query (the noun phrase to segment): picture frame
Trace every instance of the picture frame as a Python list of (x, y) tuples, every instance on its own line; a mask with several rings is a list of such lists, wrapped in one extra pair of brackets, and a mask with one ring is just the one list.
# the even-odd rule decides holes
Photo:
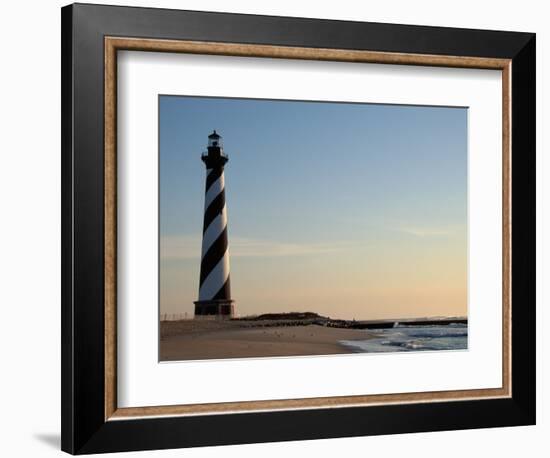
[[(535, 424), (535, 34), (524, 33), (280, 17), (79, 4), (62, 8), (62, 434), (62, 450), (75, 454), (372, 435)], [(119, 408), (117, 404), (117, 117), (117, 53), (122, 50), (210, 55), (459, 68), (494, 69), (502, 72), (502, 246), (502, 384), (499, 388), (313, 398)]]

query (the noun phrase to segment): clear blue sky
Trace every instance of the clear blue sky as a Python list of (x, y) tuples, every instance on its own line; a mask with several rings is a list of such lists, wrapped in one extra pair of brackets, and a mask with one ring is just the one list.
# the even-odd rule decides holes
[(466, 311), (467, 117), (466, 108), (436, 107), (160, 96), (160, 225), (161, 247), (161, 313), (192, 313), (197, 294), (205, 171), (200, 155), (205, 149), (208, 134), (215, 128), (222, 136), (229, 161), (225, 169), (232, 289), (239, 315), (272, 311), (310, 310), (336, 317), (360, 319), (403, 316), (464, 315)]

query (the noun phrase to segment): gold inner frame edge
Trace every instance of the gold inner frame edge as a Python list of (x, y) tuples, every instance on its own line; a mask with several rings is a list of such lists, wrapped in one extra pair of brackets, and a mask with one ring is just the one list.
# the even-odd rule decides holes
[[(104, 37), (104, 206), (105, 226), (104, 233), (105, 251), (104, 255), (105, 333), (104, 339), (105, 347), (104, 411), (106, 421), (127, 420), (148, 417), (241, 413), (261, 411), (308, 409), (412, 403), (471, 400), (511, 397), (511, 229), (511, 59), (379, 52), (372, 51), (207, 42), (115, 37)], [(116, 308), (117, 184), (116, 136), (117, 130), (117, 50), (215, 55), (365, 63), (487, 69), (502, 70), (502, 228), (503, 232), (502, 255), (503, 264), (502, 303), (503, 324), (502, 329), (502, 376), (503, 384), (500, 388), (383, 394), (272, 400), (118, 408), (117, 401), (117, 319)]]

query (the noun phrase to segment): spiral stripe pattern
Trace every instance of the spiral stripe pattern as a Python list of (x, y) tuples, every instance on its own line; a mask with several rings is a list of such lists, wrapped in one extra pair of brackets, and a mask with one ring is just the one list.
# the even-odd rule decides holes
[(207, 169), (205, 195), (202, 250), (200, 274), (199, 301), (205, 301), (230, 299), (230, 275), (227, 228), (227, 214), (225, 200), (225, 187), (223, 166)]

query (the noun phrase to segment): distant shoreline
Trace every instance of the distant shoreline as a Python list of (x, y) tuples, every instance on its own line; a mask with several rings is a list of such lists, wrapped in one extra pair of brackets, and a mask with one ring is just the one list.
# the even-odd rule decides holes
[(433, 326), (431, 325), (443, 326), (451, 324), (467, 324), (468, 321), (466, 317), (432, 317), (410, 318), (399, 318), (372, 320), (354, 320), (334, 319), (316, 314), (311, 312), (291, 312), (289, 313), (273, 313), (254, 316), (235, 318), (232, 320), (245, 322), (272, 321), (278, 325), (282, 325), (281, 323), (286, 322), (290, 325), (302, 325), (315, 324), (332, 327), (354, 329), (382, 329), (394, 327), (398, 325), (421, 326)]

